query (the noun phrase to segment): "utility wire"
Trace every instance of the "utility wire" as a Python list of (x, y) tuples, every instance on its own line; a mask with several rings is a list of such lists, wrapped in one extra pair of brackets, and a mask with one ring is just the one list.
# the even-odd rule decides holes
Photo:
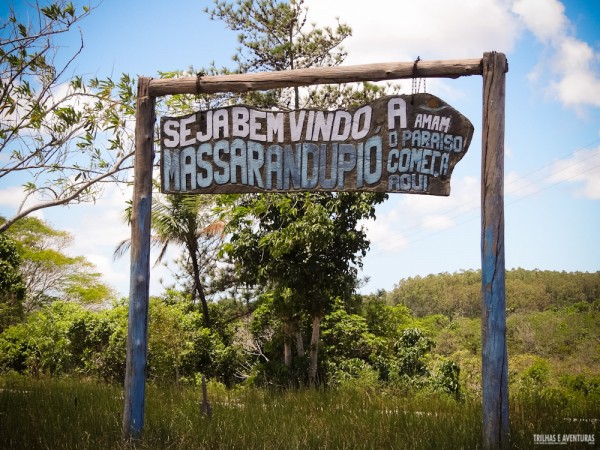
[[(474, 220), (479, 218), (479, 213), (458, 222), (447, 228), (438, 230), (424, 229), (422, 223), (413, 225), (404, 230), (400, 239), (388, 239), (386, 242), (393, 244), (405, 240), (412, 244)], [(446, 216), (450, 219), (455, 219), (479, 211), (480, 207), (480, 198), (475, 198), (443, 212), (439, 215)], [(554, 165), (558, 162), (574, 156), (578, 152), (590, 148), (600, 142), (600, 138), (588, 144), (578, 148), (523, 175), (512, 181), (513, 185), (518, 183), (519, 181), (529, 179), (531, 175), (541, 171), (550, 166)], [(554, 182), (523, 195), (506, 203), (505, 206), (510, 206), (518, 202), (570, 180), (580, 175), (591, 171), (595, 169), (600, 168), (600, 164), (592, 166), (569, 177)], [(505, 197), (510, 196), (529, 186), (534, 186), (545, 178), (545, 176), (535, 179), (517, 188), (511, 190), (510, 187), (505, 193)], [(555, 172), (558, 173), (564, 172), (598, 155), (592, 152), (589, 156), (578, 160), (566, 166)], [(386, 253), (386, 250), (382, 249), (369, 253), (374, 256)], [(425, 236), (418, 236), (423, 233), (427, 233)], [(386, 247), (394, 247), (389, 245)]]

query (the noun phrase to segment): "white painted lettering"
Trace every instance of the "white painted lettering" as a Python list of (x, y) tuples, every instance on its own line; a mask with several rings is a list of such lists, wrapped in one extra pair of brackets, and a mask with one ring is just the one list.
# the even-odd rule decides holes
[(284, 113), (277, 113), (267, 112), (267, 142), (275, 142), (275, 136), (277, 136), (277, 142), (281, 143), (284, 142)]
[(179, 130), (178, 132), (179, 125), (178, 121), (174, 120), (166, 120), (164, 123), (162, 134), (163, 132), (163, 145), (168, 148), (173, 148), (179, 146)]
[(306, 112), (305, 110), (298, 111), (298, 117), (296, 121), (296, 112), (294, 111), (289, 113), (290, 131), (290, 136), (292, 141), (295, 142), (300, 141), (304, 124)]
[(301, 144), (296, 144), (296, 151), (294, 152), (291, 145), (286, 145), (284, 149), (283, 178), (283, 189), (287, 190), (290, 189), (290, 178), (292, 178), (294, 189), (299, 189), (301, 186), (301, 161), (302, 159)]
[(406, 103), (404, 99), (397, 97), (399, 98), (393, 98), (388, 101), (388, 129), (391, 130), (396, 128), (396, 118), (400, 118), (399, 122), (398, 127), (403, 129), (407, 127), (406, 107)]
[[(338, 164), (337, 165), (338, 176), (337, 187), (338, 189), (343, 190), (345, 181), (345, 173), (352, 171), (356, 165), (356, 152), (354, 146), (351, 144), (339, 144)], [(337, 143), (332, 145), (338, 145)]]
[(272, 179), (274, 174), (276, 177), (276, 189), (282, 189), (282, 150), (281, 146), (277, 145), (271, 145), (267, 148), (266, 155), (266, 162), (265, 166), (266, 170), (265, 174), (266, 180), (266, 189), (270, 190), (273, 189)]
[(337, 178), (338, 144), (332, 144), (331, 148), (330, 165), (329, 163), (330, 171), (329, 178), (327, 178), (327, 164), (328, 166), (327, 148), (327, 144), (321, 144), (320, 148), (319, 163), (319, 184), (324, 189), (332, 189), (335, 187)]
[(261, 174), (261, 169), (264, 164), (264, 148), (261, 144), (251, 141), (248, 144), (247, 157), (248, 155), (248, 184), (252, 186), (256, 185), (261, 188), (264, 188), (264, 186)]
[(317, 111), (315, 115), (315, 124), (313, 132), (312, 141), (319, 141), (319, 135), (321, 135), (323, 141), (328, 141), (331, 139), (331, 135), (334, 117), (334, 113), (326, 113), (322, 111)]
[(302, 178), (301, 187), (304, 189), (312, 189), (317, 186), (319, 179), (319, 149), (316, 144), (306, 143), (302, 145)]
[(266, 118), (266, 112), (258, 110), (250, 109), (250, 139), (261, 142), (266, 142), (267, 140), (266, 134), (261, 134), (261, 129), (263, 128), (264, 122)]
[(206, 131), (199, 130), (196, 135), (196, 139), (200, 142), (206, 142), (212, 139), (213, 129), (212, 125), (213, 111), (208, 111), (199, 114), (201, 120), (200, 121), (201, 129), (203, 124)]
[(247, 108), (243, 107), (232, 107), (232, 136), (235, 137), (246, 138), (249, 134), (249, 112)]
[(314, 125), (314, 119), (315, 111), (311, 109), (308, 113), (307, 123), (305, 135), (305, 139), (308, 141), (312, 140), (313, 131)]
[(173, 190), (177, 191), (181, 190), (180, 183), (180, 149), (168, 150), (170, 149), (164, 149), (161, 153), (163, 169), (164, 185), (164, 189), (168, 191)]
[(228, 141), (224, 140), (220, 140), (215, 143), (213, 150), (213, 160), (216, 166), (221, 169), (214, 172), (214, 181), (218, 184), (225, 184), (229, 182), (230, 178), (230, 166), (227, 160), (222, 159), (222, 155), (228, 155), (230, 150)]
[(212, 118), (213, 126), (213, 134), (212, 139), (229, 138), (229, 117), (227, 109), (219, 109), (213, 113), (213, 120)]
[(378, 183), (381, 178), (382, 172), (383, 157), (382, 154), (382, 140), (380, 136), (373, 136), (367, 140), (365, 145), (364, 166), (364, 179), (367, 184), (373, 184)]
[(195, 114), (181, 119), (180, 123), (180, 127), (179, 134), (180, 134), (179, 143), (180, 146), (195, 145), (195, 139), (189, 137), (192, 135), (192, 131), (187, 127), (196, 121)]
[(370, 130), (370, 126), (372, 113), (372, 108), (369, 104), (358, 109), (355, 113), (353, 118), (352, 129), (351, 133), (354, 140), (360, 140), (367, 136)]
[(237, 183), (238, 168), (241, 176), (241, 184), (245, 185), (248, 184), (247, 168), (246, 142), (239, 138), (232, 141), (230, 149), (230, 183)]
[(333, 129), (331, 137), (331, 141), (342, 141), (347, 140), (349, 136), (351, 131), (351, 127), (352, 117), (350, 113), (342, 110), (335, 111), (335, 116), (333, 124)]
[(192, 190), (196, 188), (196, 152), (194, 147), (188, 147), (181, 150), (180, 160), (181, 166), (181, 190)]
[(207, 187), (211, 185), (213, 181), (213, 169), (212, 164), (208, 161), (204, 160), (204, 156), (212, 157), (212, 145), (204, 143), (200, 145), (197, 151), (196, 159), (196, 163), (198, 168), (196, 180), (199, 188)]

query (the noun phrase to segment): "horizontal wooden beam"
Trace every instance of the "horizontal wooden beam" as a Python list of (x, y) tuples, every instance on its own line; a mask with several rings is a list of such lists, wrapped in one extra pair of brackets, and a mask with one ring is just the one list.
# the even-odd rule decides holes
[(150, 80), (149, 94), (154, 97), (177, 94), (189, 94), (229, 92), (242, 92), (321, 84), (332, 84), (356, 82), (419, 78), (455, 78), (466, 76), (483, 74), (482, 59), (467, 59), (461, 60), (402, 62), (347, 66), (324, 67), (271, 72), (237, 74), (218, 76), (186, 77)]

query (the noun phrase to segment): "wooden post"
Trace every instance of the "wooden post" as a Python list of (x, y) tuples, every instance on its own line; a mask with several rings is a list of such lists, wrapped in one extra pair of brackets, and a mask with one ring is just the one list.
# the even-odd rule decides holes
[(505, 74), (509, 68), (504, 54), (492, 52), (483, 54), (483, 106), (481, 203), (482, 201), (482, 227), (481, 232), (482, 250), (482, 376), (483, 406), (483, 448), (488, 449), (509, 448), (508, 400), (508, 367), (506, 341), (505, 263), (504, 234), (504, 138), (505, 116)]
[(122, 435), (125, 440), (136, 439), (140, 437), (143, 426), (144, 417), (145, 383), (147, 356), (148, 328), (148, 311), (150, 268), (150, 236), (152, 192), (153, 146), (154, 142), (155, 102), (154, 97), (149, 96), (148, 89), (150, 78), (139, 77), (138, 82), (138, 90), (135, 137), (134, 189), (131, 222), (131, 248), (130, 287), (127, 348), (127, 361), (125, 381), (125, 396)]
[[(174, 94), (189, 94), (231, 92), (245, 92), (290, 87), (306, 86), (320, 84), (332, 84), (368, 81), (378, 81), (400, 79), (409, 79), (415, 77), (415, 62), (396, 62), (349, 66), (322, 67), (270, 72), (235, 74), (216, 76), (188, 77), (157, 79), (150, 81), (149, 94), (156, 97)], [(465, 59), (463, 60), (433, 61), (419, 61), (417, 66), (418, 78), (458, 78), (463, 76), (482, 75), (481, 59)]]
[[(166, 95), (248, 91), (332, 83), (408, 79), (415, 76), (415, 62), (405, 63), (388, 63), (345, 67), (302, 69), (278, 72), (152, 80), (140, 77), (138, 84), (136, 135), (135, 186), (132, 221), (131, 276), (129, 322), (123, 427), (123, 436), (128, 439), (140, 437), (143, 426), (145, 384), (149, 282), (150, 219), (152, 184), (154, 97)], [(473, 75), (483, 75), (482, 215), (482, 366), (484, 449), (507, 448), (509, 443), (508, 404), (508, 369), (506, 343), (504, 227), (503, 185), (504, 161), (505, 74), (509, 68), (504, 54), (492, 52), (484, 54), (483, 60), (424, 61), (418, 62), (418, 77), (423, 78), (454, 78)]]

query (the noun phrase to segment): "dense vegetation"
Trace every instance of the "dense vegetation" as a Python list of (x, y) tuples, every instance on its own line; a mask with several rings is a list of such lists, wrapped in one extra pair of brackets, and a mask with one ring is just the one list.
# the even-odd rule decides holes
[[(600, 273), (564, 272), (516, 269), (509, 271), (506, 280), (507, 309), (509, 314), (539, 312), (549, 309), (555, 310), (567, 307), (579, 302), (591, 304), (600, 300)], [(479, 317), (481, 305), (481, 277), (479, 271), (464, 271), (453, 274), (448, 273), (403, 279), (388, 293), (382, 292), (389, 303), (407, 305), (416, 316), (425, 316), (439, 313), (451, 317)]]
[[(303, 347), (314, 326), (310, 310), (288, 305), (286, 291), (269, 284), (236, 290), (234, 265), (224, 267), (225, 280), (201, 279), (214, 300), (206, 303), (212, 321), (207, 325), (190, 270), (181, 289), (171, 289), (150, 301), (148, 372), (151, 390), (148, 396), (148, 431), (143, 440), (149, 449), (173, 445), (180, 448), (304, 448), (325, 442), (333, 448), (430, 447), (477, 447), (480, 434), (481, 323), (478, 314), (480, 275), (477, 270), (404, 279), (390, 292), (332, 297), (323, 304), (316, 381), (309, 378), (310, 354)], [(8, 448), (35, 448), (39, 443), (57, 448), (120, 448), (120, 422), (125, 368), (128, 300), (109, 300), (111, 293), (83, 257), (68, 257), (62, 252), (70, 237), (36, 219), (26, 219), (1, 235), (2, 330), (0, 335), (0, 446)], [(529, 446), (532, 431), (595, 434), (600, 402), (600, 297), (600, 273), (572, 273), (518, 269), (507, 272), (508, 332), (512, 441), (517, 447)], [(203, 376), (208, 380), (214, 420), (209, 421), (200, 414), (199, 384)], [(34, 289), (34, 280), (52, 280), (51, 288)], [(75, 423), (88, 438), (67, 431)], [(23, 428), (27, 422), (36, 426), (35, 434)], [(284, 429), (287, 441), (275, 438)], [(306, 385), (318, 386), (319, 390), (305, 391)], [(447, 430), (441, 441), (439, 430)], [(370, 439), (357, 443), (360, 436)]]
[[(549, 389), (573, 386), (579, 381), (589, 380), (593, 386), (598, 386), (600, 367), (600, 355), (598, 351), (600, 340), (600, 272), (582, 273), (514, 269), (506, 273), (507, 318), (507, 338), (509, 357), (509, 379), (512, 387), (521, 386)], [(462, 273), (432, 275), (401, 280), (392, 291), (379, 293), (388, 303), (405, 305), (419, 317), (422, 323), (427, 323), (437, 345), (433, 352), (453, 359), (461, 366), (464, 385), (477, 390), (479, 386), (481, 339), (479, 311), (481, 277), (478, 271), (467, 271)]]
[[(359, 382), (379, 386), (444, 392), (456, 398), (478, 394), (480, 387), (480, 318), (465, 316), (460, 306), (440, 308), (446, 312), (416, 316), (406, 304), (420, 306), (422, 314), (428, 302), (441, 302), (449, 285), (456, 305), (465, 305), (477, 282), (477, 271), (404, 280), (391, 292), (368, 296), (355, 296), (352, 302), (336, 301), (323, 317), (321, 351), (318, 373), (321, 384), (329, 387)], [(186, 297), (175, 291), (169, 291), (164, 297), (152, 299), (150, 307), (149, 379), (161, 384), (195, 383), (201, 374), (230, 387), (241, 384), (285, 388), (306, 383), (307, 355), (295, 351), (291, 366), (286, 363), (283, 342), (286, 336), (286, 325), (272, 305), (273, 297), (265, 294), (252, 307), (252, 313), (242, 314), (248, 305), (231, 299), (209, 304), (214, 322), (211, 329), (204, 326), (201, 312)], [(520, 269), (507, 272), (507, 284), (515, 287), (511, 295), (519, 297), (536, 291), (540, 298), (532, 297), (530, 305), (507, 315), (511, 384), (517, 388), (536, 387), (597, 398), (600, 393), (600, 356), (597, 351), (600, 338), (600, 302), (596, 296), (600, 287), (600, 273), (589, 274), (529, 271)], [(24, 321), (9, 327), (0, 336), (0, 369), (39, 376), (78, 375), (116, 382), (123, 381), (128, 306), (124, 300), (99, 311), (92, 311), (77, 303), (57, 301), (28, 315)], [(305, 316), (301, 323), (307, 332), (311, 327), (310, 317)], [(574, 299), (570, 302), (564, 297), (566, 291)]]
[[(159, 262), (170, 244), (182, 250), (173, 268), (178, 283), (150, 302), (147, 376), (149, 380), (147, 448), (254, 448), (474, 448), (480, 443), (481, 409), (480, 272), (472, 271), (404, 279), (390, 292), (358, 296), (359, 271), (370, 244), (361, 222), (375, 218), (375, 206), (387, 199), (383, 194), (345, 192), (210, 196), (154, 195), (152, 206), (152, 242), (160, 248)], [(38, 208), (97, 199), (103, 182), (118, 182), (133, 153), (127, 120), (134, 114), (133, 80), (124, 74), (119, 81), (61, 77), (72, 61), (58, 71), (50, 54), (56, 48), (52, 37), (66, 32), (91, 10), (76, 11), (70, 3), (58, 0), (36, 10), (40, 30), (11, 14), (4, 26), (10, 32), (0, 51), (0, 72), (12, 81), (0, 96), (0, 111), (20, 111), (22, 120), (0, 126), (0, 150), (12, 150), (0, 167), (0, 176), (28, 169), (32, 178), (26, 185), (27, 197), (44, 194), (48, 202), (19, 210), (12, 218), (0, 219), (0, 448), (117, 448), (125, 444), (119, 440), (122, 384), (125, 375), (128, 301), (116, 297), (85, 257), (67, 254), (71, 236), (30, 215)], [(516, 269), (507, 273), (508, 336), (513, 443), (520, 448), (529, 444), (532, 432), (595, 432), (600, 402), (600, 273), (571, 273)], [(311, 26), (302, 0), (218, 0), (205, 13), (239, 35), (240, 46), (233, 58), (238, 73), (339, 65), (347, 55), (341, 44), (352, 32), (348, 25), (338, 22), (332, 28)], [(398, 87), (364, 84), (300, 89), (281, 89), (240, 95), (175, 95), (157, 102), (158, 112), (173, 115), (240, 102), (265, 109), (280, 109), (352, 107), (396, 91)], [(200, 414), (198, 384), (207, 378), (214, 410), (213, 421)], [(69, 80), (67, 96), (49, 104), (51, 88)], [(229, 69), (192, 69), (184, 75), (229, 73)], [(95, 99), (76, 108), (71, 100), (81, 96)], [(128, 241), (117, 246), (116, 255), (127, 252)], [(159, 74), (164, 77), (184, 76), (182, 70)]]
[[(352, 303), (337, 303), (324, 317), (322, 327), (322, 358), (319, 364), (320, 390), (290, 389), (305, 382), (307, 358), (295, 355), (291, 368), (285, 365), (283, 347), (284, 331), (279, 318), (269, 310), (270, 296), (262, 296), (251, 315), (241, 316), (246, 303), (231, 300), (209, 303), (214, 328), (204, 327), (200, 309), (175, 290), (150, 301), (149, 385), (146, 430), (140, 448), (479, 448), (481, 432), (480, 367), (480, 320), (449, 308), (445, 314), (414, 315), (406, 305), (392, 303), (424, 282), (441, 288), (409, 297), (417, 304), (426, 305), (428, 299), (443, 295), (443, 280), (452, 286), (463, 285), (467, 294), (477, 282), (477, 271), (402, 280), (393, 291), (355, 298)], [(58, 301), (42, 308), (0, 334), (0, 444), (6, 448), (124, 448), (120, 438), (127, 315), (125, 300), (96, 312), (72, 302)], [(544, 297), (561, 286), (573, 295), (573, 302), (555, 294), (543, 310), (534, 302), (525, 310), (508, 314), (511, 427), (511, 445), (515, 448), (530, 448), (533, 433), (597, 434), (600, 399), (599, 363), (600, 317), (599, 301), (588, 293), (598, 292), (600, 273), (587, 274), (517, 270), (507, 272), (507, 285), (524, 278), (538, 280), (533, 289)], [(200, 413), (201, 391), (199, 387), (201, 375), (206, 375), (213, 415), (211, 420)], [(37, 429), (29, 434), (23, 425)]]

